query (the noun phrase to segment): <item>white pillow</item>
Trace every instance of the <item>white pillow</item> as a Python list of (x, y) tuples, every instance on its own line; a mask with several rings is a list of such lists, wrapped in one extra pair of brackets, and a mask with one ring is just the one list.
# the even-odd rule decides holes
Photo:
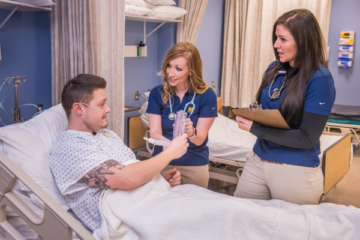
[(130, 15), (143, 16), (148, 14), (152, 12), (152, 10), (146, 7), (134, 6), (136, 5), (130, 5), (126, 4), (125, 7), (125, 13), (126, 15)]
[(148, 16), (157, 18), (172, 19), (176, 19), (186, 14), (187, 12), (185, 9), (177, 7), (171, 6), (158, 6), (153, 9), (151, 13), (148, 14)]
[(12, 1), (17, 2), (24, 3), (36, 6), (51, 6), (56, 4), (51, 0), (14, 0)]
[(167, 6), (176, 5), (176, 3), (172, 0), (144, 0), (148, 3), (155, 6), (157, 5), (162, 6)]
[(154, 7), (154, 6), (146, 2), (144, 1), (146, 0), (126, 0), (125, 3), (127, 5), (132, 5), (136, 6), (143, 7), (151, 9), (155, 8)]
[[(0, 128), (0, 137), (2, 144), (3, 152), (11, 159), (26, 173), (66, 210), (70, 209), (69, 208), (64, 198), (58, 189), (50, 169), (48, 160), (49, 158), (51, 148), (58, 135), (59, 135), (65, 131), (67, 127), (67, 121), (65, 112), (63, 109), (61, 104), (60, 104), (47, 110), (35, 117), (23, 123), (15, 124)], [(28, 192), (32, 199), (34, 198), (24, 184), (20, 184), (21, 190)], [(39, 205), (38, 201), (34, 201), (35, 204)]]

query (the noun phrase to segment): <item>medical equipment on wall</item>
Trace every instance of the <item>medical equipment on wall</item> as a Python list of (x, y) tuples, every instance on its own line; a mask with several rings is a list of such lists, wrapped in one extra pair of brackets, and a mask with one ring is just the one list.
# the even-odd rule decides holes
[(177, 113), (176, 119), (174, 124), (173, 133), (173, 139), (174, 139), (181, 134), (181, 135), (184, 134), (185, 130), (185, 124), (187, 116), (187, 113), (185, 111), (179, 110)]
[(17, 123), (19, 123), (20, 117), (21, 119), (20, 111), (18, 103), (18, 86), (25, 82), (26, 80), (25, 76), (16, 76), (12, 77), (9, 77), (5, 79), (6, 84), (10, 84), (13, 79), (14, 85), (14, 99), (15, 105), (13, 109), (13, 120)]
[(144, 44), (143, 41), (140, 41), (140, 42), (137, 47), (137, 56), (141, 56), (146, 57), (147, 55), (147, 50), (145, 46), (145, 42)]
[[(268, 94), (270, 98), (272, 101), (280, 98), (281, 92), (285, 87), (286, 75), (286, 71), (284, 70), (280, 70), (274, 77), (270, 85)], [(271, 89), (273, 84), (275, 80), (279, 75), (285, 75), (284, 81), (283, 82), (280, 88), (281, 89), (276, 88), (274, 89), (272, 93), (271, 94)]]
[[(13, 118), (13, 119), (17, 124), (18, 122), (19, 124), (20, 118), (23, 122), (24, 120), (20, 114), (20, 108), (24, 106), (32, 106), (36, 107), (37, 111), (33, 116), (33, 117), (40, 113), (44, 111), (42, 108), (34, 104), (29, 103), (27, 104), (23, 104), (19, 106), (18, 96), (19, 98), (18, 91), (18, 86), (25, 82), (26, 80), (25, 76), (13, 76), (15, 77), (10, 77), (6, 78), (2, 85), (0, 87), (0, 92), (5, 84), (8, 85), (13, 81), (14, 83), (14, 101), (15, 105), (12, 109), (12, 114), (8, 113), (4, 107), (3, 103), (6, 97), (6, 93), (0, 103), (0, 109), (2, 109), (6, 114), (9, 118)], [(0, 123), (5, 126), (4, 121), (3, 123), (0, 117)]]
[(345, 69), (348, 67), (352, 67), (353, 54), (354, 46), (354, 31), (342, 31), (340, 34), (339, 49), (337, 65), (344, 68)]
[[(188, 106), (188, 110), (186, 111), (190, 112), (189, 118), (192, 115), (195, 109), (195, 105), (194, 101), (196, 94), (196, 92), (195, 92), (191, 101), (185, 104), (184, 111), (185, 113)], [(174, 120), (176, 119), (176, 115), (173, 111), (172, 109), (172, 105), (171, 96), (169, 98), (170, 112), (168, 116), (170, 120)], [(191, 105), (192, 107), (189, 106)]]

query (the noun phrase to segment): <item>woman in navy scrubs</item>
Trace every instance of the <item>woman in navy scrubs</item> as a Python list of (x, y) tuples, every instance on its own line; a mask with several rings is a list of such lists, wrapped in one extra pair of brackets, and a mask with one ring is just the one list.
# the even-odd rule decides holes
[[(175, 44), (168, 52), (164, 60), (162, 70), (158, 75), (163, 75), (163, 84), (155, 87), (150, 93), (147, 110), (150, 127), (150, 134), (152, 139), (169, 141), (173, 139), (173, 125), (175, 121), (175, 115), (178, 110), (185, 110), (187, 113), (185, 132), (188, 135), (189, 145), (187, 152), (181, 158), (173, 160), (165, 169), (176, 168), (182, 175), (181, 184), (193, 184), (207, 188), (209, 179), (209, 150), (206, 145), (208, 140), (208, 132), (217, 114), (217, 101), (215, 92), (205, 83), (202, 77), (202, 63), (199, 52), (193, 44), (186, 42)], [(154, 156), (163, 151), (163, 147), (156, 145), (153, 155)], [(195, 104), (186, 105), (192, 102)]]
[(245, 166), (234, 195), (238, 197), (257, 199), (279, 199), (298, 204), (317, 204), (323, 192), (323, 176), (318, 155), (320, 154), (320, 144), (319, 139), (325, 126), (335, 100), (335, 90), (333, 78), (327, 67), (325, 59), (324, 40), (318, 23), (315, 17), (309, 10), (303, 9), (288, 11), (278, 18), (273, 27), (273, 43), (275, 56), (277, 60), (271, 64), (265, 72), (262, 82), (255, 99), (261, 103), (264, 109), (279, 109), (291, 129), (289, 130), (271, 128), (240, 117), (236, 119), (240, 128), (249, 131), (258, 137), (253, 149), (254, 153), (249, 154)]

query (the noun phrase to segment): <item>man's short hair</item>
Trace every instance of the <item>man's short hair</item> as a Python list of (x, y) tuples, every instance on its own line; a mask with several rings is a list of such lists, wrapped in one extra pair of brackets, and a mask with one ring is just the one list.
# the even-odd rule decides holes
[(104, 78), (95, 75), (89, 74), (80, 74), (75, 77), (67, 82), (64, 87), (62, 93), (61, 97), (62, 105), (66, 113), (68, 119), (69, 119), (71, 112), (72, 107), (74, 103), (81, 102), (89, 104), (92, 99), (92, 94), (94, 90), (99, 89), (106, 89), (106, 82)]

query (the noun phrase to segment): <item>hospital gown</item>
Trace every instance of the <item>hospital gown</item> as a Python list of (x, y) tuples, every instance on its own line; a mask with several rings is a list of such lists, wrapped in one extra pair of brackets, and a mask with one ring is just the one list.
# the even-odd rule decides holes
[(95, 167), (111, 158), (122, 164), (126, 163), (128, 160), (135, 159), (135, 155), (122, 141), (115, 133), (107, 129), (101, 129), (95, 136), (87, 132), (69, 130), (60, 135), (54, 144), (50, 153), (50, 167), (55, 179), (57, 185), (59, 189), (64, 196), (69, 206), (80, 220), (93, 231), (101, 227), (101, 218), (99, 210), (99, 200), (101, 195), (104, 190), (95, 187), (91, 187), (84, 183), (77, 183), (83, 176)]

